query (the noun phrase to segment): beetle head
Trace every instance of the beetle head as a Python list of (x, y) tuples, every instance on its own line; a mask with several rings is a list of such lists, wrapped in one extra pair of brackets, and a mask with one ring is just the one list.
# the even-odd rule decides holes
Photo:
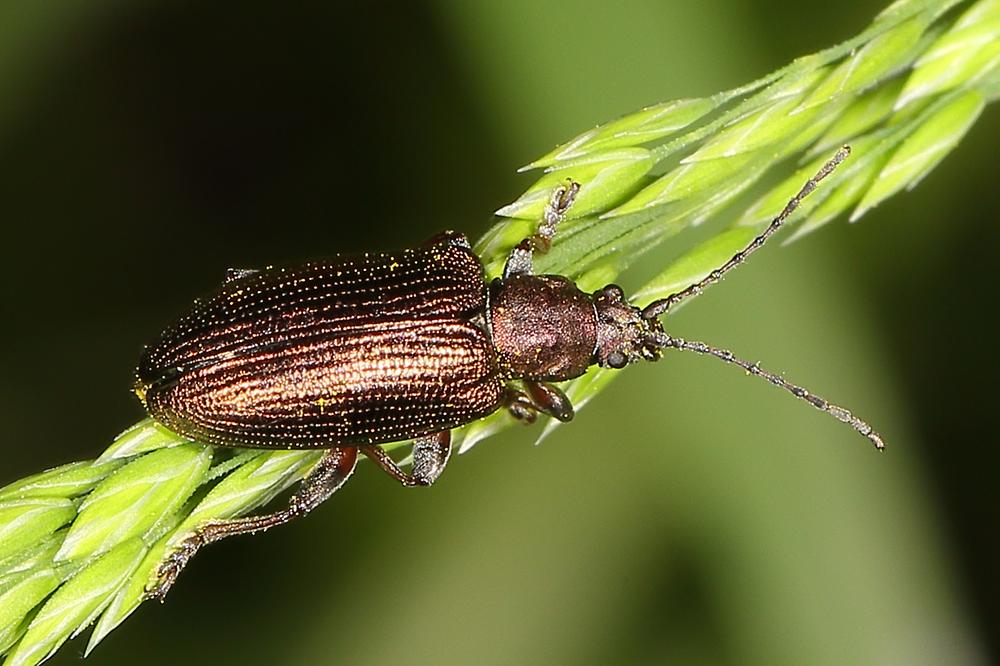
[(597, 315), (597, 332), (596, 361), (601, 367), (621, 368), (639, 360), (656, 361), (661, 356), (663, 331), (659, 320), (644, 318), (640, 309), (628, 303), (621, 287), (611, 284), (594, 293), (592, 297)]

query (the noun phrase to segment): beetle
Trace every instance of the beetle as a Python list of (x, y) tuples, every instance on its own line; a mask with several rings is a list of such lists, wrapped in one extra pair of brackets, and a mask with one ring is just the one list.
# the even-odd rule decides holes
[[(162, 599), (188, 561), (202, 546), (229, 536), (265, 530), (306, 514), (327, 499), (347, 481), (362, 453), (404, 486), (430, 486), (442, 474), (451, 453), (450, 430), (505, 408), (517, 419), (530, 423), (541, 413), (568, 422), (575, 412), (567, 396), (552, 383), (580, 377), (591, 365), (620, 369), (640, 360), (656, 361), (668, 347), (711, 355), (761, 377), (852, 426), (881, 450), (884, 441), (868, 424), (847, 411), (723, 349), (670, 336), (663, 329), (658, 318), (734, 269), (776, 232), (804, 198), (848, 156), (846, 145), (810, 179), (767, 228), (731, 259), (688, 288), (640, 308), (631, 304), (616, 284), (588, 295), (565, 276), (534, 274), (533, 253), (546, 251), (580, 187), (572, 181), (554, 191), (536, 233), (520, 242), (509, 255), (501, 276), (487, 284), (481, 264), (464, 235), (446, 231), (422, 246), (391, 254), (370, 254), (261, 270), (230, 270), (224, 283), (166, 330), (140, 359), (134, 389), (150, 415), (170, 430), (213, 446), (273, 449), (327, 449), (283, 510), (264, 515), (206, 523), (166, 558), (150, 595)], [(413, 469), (405, 473), (380, 445), (412, 438)]]

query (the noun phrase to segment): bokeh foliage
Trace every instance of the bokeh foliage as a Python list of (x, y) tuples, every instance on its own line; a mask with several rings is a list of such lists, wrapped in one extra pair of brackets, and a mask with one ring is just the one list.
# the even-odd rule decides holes
[[(798, 230), (813, 229), (854, 205), (860, 212), (922, 176), (956, 143), (989, 98), (995, 96), (995, 81), (980, 75), (993, 61), (972, 59), (945, 69), (964, 69), (966, 77), (957, 81), (918, 70), (908, 77), (900, 74), (910, 62), (936, 63), (928, 54), (948, 51), (948, 39), (967, 31), (962, 14), (950, 14), (935, 23), (940, 3), (897, 3), (895, 12), (882, 17), (858, 45), (875, 43), (849, 56), (852, 46), (807, 65), (795, 65), (758, 86), (769, 92), (745, 107), (744, 95), (753, 100), (757, 86), (718, 96), (707, 114), (718, 109), (722, 119), (687, 144), (681, 133), (699, 118), (708, 105), (696, 103), (655, 107), (574, 142), (568, 158), (543, 160), (538, 166), (558, 166), (549, 177), (504, 212), (531, 219), (534, 194), (569, 174), (595, 184), (576, 212), (585, 216), (568, 224), (558, 246), (544, 265), (596, 287), (619, 274), (634, 257), (687, 226), (705, 220), (764, 175), (765, 168), (804, 150), (817, 137), (828, 146), (850, 138), (857, 153), (875, 156), (827, 188), (815, 201), (817, 210)], [(22, 663), (29, 663), (93, 620), (110, 603), (92, 640), (98, 640), (131, 610), (170, 536), (184, 533), (195, 524), (185, 515), (212, 516), (237, 515), (255, 508), (303, 474), (312, 458), (298, 454), (244, 455), (211, 463), (209, 450), (181, 443), (147, 423), (126, 434), (96, 468), (78, 464), (4, 491), (10, 497), (11, 525), (26, 515), (45, 517), (31, 520), (33, 548), (21, 549), (5, 562), (15, 577), (3, 580), (13, 591), (35, 586), (15, 598), (41, 600), (54, 589), (53, 582), (70, 579), (37, 615), (14, 617), (7, 625), (8, 642), (29, 631)], [(639, 292), (648, 300), (689, 282), (746, 238), (748, 232), (738, 227), (711, 237), (675, 262)], [(528, 226), (504, 223), (479, 244), (494, 271), (506, 249)], [(740, 222), (758, 225), (800, 174), (794, 174), (769, 191)], [(592, 397), (607, 378), (594, 374), (569, 389), (579, 405)], [(503, 423), (500, 418), (470, 428), (465, 448)], [(206, 496), (185, 504), (194, 487), (229, 474)], [(577, 175), (582, 165), (561, 166), (574, 160), (585, 162), (589, 178)], [(864, 52), (864, 69), (844, 64)], [(58, 532), (73, 516), (69, 509), (80, 513), (71, 529)], [(663, 141), (651, 150), (631, 144)], [(152, 450), (120, 467), (120, 460)], [(886, 109), (876, 123), (871, 108)], [(169, 469), (169, 476), (149, 476)], [(61, 545), (54, 550), (51, 533)]]

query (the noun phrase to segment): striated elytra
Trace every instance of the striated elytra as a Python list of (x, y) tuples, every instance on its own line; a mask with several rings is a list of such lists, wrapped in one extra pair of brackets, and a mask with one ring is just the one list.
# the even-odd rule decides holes
[(266, 448), (329, 448), (334, 444), (359, 446), (397, 441), (446, 431), (517, 403), (519, 415), (538, 410), (568, 419), (573, 415), (564, 397), (555, 413), (551, 401), (535, 401), (533, 395), (555, 395), (556, 388), (520, 390), (508, 385), (512, 379), (530, 383), (562, 381), (581, 376), (592, 363), (608, 364), (608, 357), (657, 356), (659, 347), (646, 341), (660, 329), (658, 320), (644, 320), (615, 287), (585, 295), (567, 278), (510, 271), (488, 287), (480, 263), (463, 235), (447, 233), (423, 247), (392, 254), (371, 254), (240, 274), (200, 301), (145, 352), (137, 372), (137, 388), (152, 416), (169, 428), (209, 445)]
[[(144, 352), (137, 370), (135, 389), (151, 416), (171, 430), (214, 446), (328, 450), (281, 512), (203, 525), (168, 557), (150, 594), (162, 598), (199, 547), (231, 535), (264, 530), (309, 512), (335, 492), (352, 473), (361, 452), (405, 486), (430, 486), (442, 472), (450, 455), (450, 430), (505, 408), (517, 419), (532, 423), (540, 412), (568, 422), (574, 407), (554, 383), (580, 377), (592, 364), (619, 369), (639, 360), (657, 360), (666, 347), (712, 355), (763, 378), (849, 424), (882, 449), (882, 440), (870, 426), (845, 410), (724, 350), (666, 335), (658, 318), (673, 306), (715, 282), (764, 244), (798, 205), (850, 152), (845, 146), (811, 179), (760, 236), (697, 284), (641, 309), (629, 303), (620, 287), (611, 285), (589, 295), (564, 276), (533, 274), (533, 252), (545, 252), (580, 186), (572, 182), (554, 192), (537, 232), (513, 248), (501, 277), (487, 284), (481, 263), (464, 236), (447, 231), (422, 246), (391, 254), (371, 254), (262, 270), (231, 270), (220, 289), (200, 300)], [(412, 471), (403, 472), (379, 444), (414, 439)]]

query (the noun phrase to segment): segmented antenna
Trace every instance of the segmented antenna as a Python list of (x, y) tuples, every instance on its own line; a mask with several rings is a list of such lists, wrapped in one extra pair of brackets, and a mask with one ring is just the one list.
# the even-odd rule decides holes
[(762, 369), (758, 363), (751, 363), (736, 356), (728, 350), (717, 348), (701, 342), (689, 341), (664, 334), (658, 334), (655, 339), (660, 346), (695, 352), (701, 354), (711, 355), (724, 361), (742, 367), (749, 374), (761, 377), (837, 419), (852, 426), (855, 430), (868, 439), (880, 451), (884, 449), (884, 443), (881, 437), (869, 424), (855, 416), (849, 410), (833, 404), (804, 388), (791, 383), (777, 375)]
[(808, 180), (797, 194), (789, 201), (781, 212), (762, 233), (753, 239), (749, 244), (720, 267), (712, 271), (707, 277), (683, 290), (651, 303), (643, 309), (642, 316), (646, 319), (654, 319), (666, 314), (674, 305), (700, 293), (708, 286), (717, 282), (728, 272), (745, 261), (751, 254), (762, 246), (783, 224), (799, 205), (817, 186), (820, 181), (826, 177), (850, 155), (850, 146), (843, 146), (812, 178)]
[[(717, 282), (728, 272), (745, 261), (749, 255), (761, 247), (783, 224), (805, 198), (816, 188), (820, 181), (826, 177), (850, 155), (850, 146), (843, 146), (799, 191), (762, 233), (757, 236), (743, 249), (700, 281), (663, 299), (652, 302), (641, 311), (644, 319), (654, 319), (667, 313), (671, 307), (702, 291), (706, 287)], [(884, 443), (881, 437), (869, 424), (855, 416), (848, 410), (833, 404), (803, 388), (787, 381), (778, 375), (764, 370), (756, 363), (751, 363), (736, 356), (732, 352), (700, 342), (688, 341), (657, 332), (652, 338), (654, 343), (663, 348), (672, 348), (710, 355), (743, 368), (747, 373), (763, 378), (842, 422), (849, 424), (858, 432), (869, 440), (879, 450), (884, 450)]]

